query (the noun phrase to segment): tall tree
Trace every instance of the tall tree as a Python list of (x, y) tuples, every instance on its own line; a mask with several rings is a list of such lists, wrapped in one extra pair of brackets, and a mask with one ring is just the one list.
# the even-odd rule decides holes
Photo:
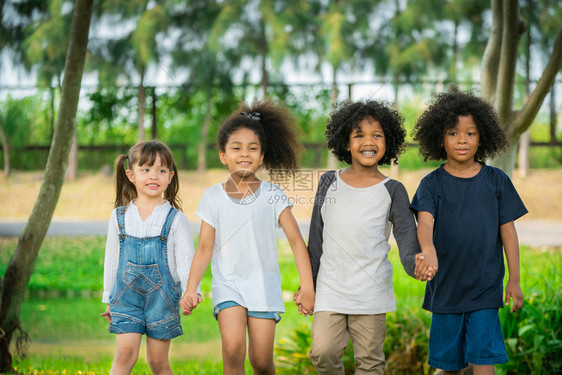
[[(4, 60), (4, 56), (8, 56), (12, 61), (13, 65), (25, 65), (25, 50), (24, 41), (28, 26), (32, 23), (34, 19), (41, 15), (45, 12), (47, 6), (46, 2), (36, 0), (32, 0), (25, 2), (19, 2), (0, 0), (0, 71)], [(10, 133), (14, 132), (14, 127), (4, 119), (0, 112), (0, 138), (2, 145), (4, 160), (4, 173), (7, 177), (10, 173), (10, 143), (9, 145)], [(17, 129), (19, 133), (23, 129)], [(4, 14), (9, 15), (4, 18)]]
[(372, 59), (377, 73), (384, 75), (392, 81), (394, 88), (394, 102), (398, 102), (398, 94), (400, 85), (413, 79), (419, 80), (423, 77), (435, 72), (446, 62), (446, 52), (449, 48), (451, 41), (446, 38), (446, 31), (436, 26), (441, 17), (442, 5), (437, 1), (411, 0), (405, 3), (395, 0), (393, 5), (389, 7), (388, 15), (377, 22), (380, 26), (372, 36), (373, 40), (366, 52)]
[(521, 18), (518, 0), (492, 0), (491, 4), (493, 21), (489, 39), (483, 58), (481, 79), (482, 95), (495, 106), (510, 145), (508, 150), (504, 152), (491, 161), (491, 164), (500, 168), (511, 176), (514, 166), (518, 140), (522, 133), (530, 127), (543, 102), (545, 97), (553, 85), (556, 77), (562, 66), (562, 26), (558, 25), (557, 35), (553, 43), (551, 54), (539, 80), (520, 110), (514, 110), (514, 92), (516, 73), (516, 66), (519, 42), (525, 29), (525, 23)]
[[(53, 83), (60, 90), (65, 61), (66, 49), (68, 45), (72, 14), (68, 10), (69, 0), (50, 0), (48, 4), (48, 8), (27, 27), (28, 34), (24, 42), (26, 49), (26, 66), (29, 71), (33, 67), (37, 68), (37, 83), (39, 87), (50, 89), (51, 99), (51, 128), (54, 128), (55, 116), (54, 104), (55, 106)], [(73, 142), (69, 159), (69, 166), (67, 170), (67, 176), (71, 181), (77, 177), (78, 163), (78, 146), (77, 135), (73, 133)]]
[(65, 66), (61, 100), (52, 143), (48, 158), (42, 185), (36, 202), (23, 233), (18, 241), (17, 247), (9, 263), (0, 287), (0, 333), (0, 373), (12, 372), (12, 357), (10, 351), (10, 345), (14, 334), (20, 338), (26, 336), (19, 318), (21, 307), (30, 278), (35, 266), (36, 259), (42, 242), (46, 233), (59, 198), (75, 126), (75, 122), (84, 64), (86, 53), (93, 0), (76, 0), (73, 12), (72, 23)]
[[(221, 8), (209, 36), (209, 46), (214, 53), (236, 44), (236, 51), (240, 54), (240, 58), (253, 63), (257, 61), (263, 95), (265, 98), (268, 94), (271, 78), (271, 73), (277, 71), (285, 57), (284, 53), (287, 45), (290, 26), (288, 25), (286, 13), (287, 9), (292, 9), (287, 14), (300, 5), (301, 1), (295, 2), (284, 0), (227, 0), (219, 2)], [(249, 74), (257, 69), (255, 64), (244, 64), (238, 68)]]
[[(218, 96), (227, 96), (234, 97), (232, 76), (239, 64), (241, 57), (236, 48), (230, 45), (215, 51), (209, 47), (209, 36), (221, 11), (221, 5), (215, 1), (201, 0), (190, 2), (189, 6), (178, 8), (172, 13), (173, 24), (176, 29), (171, 31), (179, 34), (172, 52), (174, 70), (182, 70), (187, 72), (186, 87), (203, 95), (204, 104), (201, 109), (204, 115), (198, 149), (198, 172), (204, 172), (207, 167), (206, 155), (208, 140), (212, 125), (218, 121), (212, 117), (215, 112), (215, 101)], [(184, 22), (193, 19), (199, 22)]]
[[(115, 38), (101, 42), (95, 50), (97, 64), (92, 64), (98, 71), (98, 76), (101, 84), (113, 86), (118, 79), (124, 78), (130, 82), (135, 82), (138, 87), (138, 141), (145, 140), (145, 129), (144, 124), (146, 97), (145, 81), (149, 68), (156, 66), (159, 62), (163, 51), (161, 38), (168, 28), (170, 23), (168, 5), (169, 1), (163, 0), (152, 1), (148, 0), (131, 0), (127, 1), (111, 0), (104, 0), (101, 9), (102, 15), (112, 23)], [(124, 29), (122, 25), (133, 25)]]

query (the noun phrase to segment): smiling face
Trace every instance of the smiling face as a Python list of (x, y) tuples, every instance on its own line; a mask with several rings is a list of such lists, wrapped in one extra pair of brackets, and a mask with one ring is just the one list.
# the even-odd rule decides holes
[(444, 135), (443, 146), (447, 155), (447, 161), (452, 163), (461, 164), (474, 163), (474, 157), (480, 145), (480, 137), (478, 128), (471, 115), (458, 117), (458, 122), (455, 127), (444, 130)]
[(126, 171), (127, 176), (131, 182), (135, 185), (139, 199), (161, 199), (163, 194), (166, 190), (174, 175), (174, 171), (170, 171), (167, 165), (163, 164), (159, 155), (157, 155), (152, 166), (146, 164), (142, 165), (137, 164), (133, 164), (131, 169)]
[(219, 156), (222, 163), (228, 167), (230, 173), (242, 177), (253, 175), (261, 165), (264, 157), (259, 139), (256, 133), (250, 129), (242, 127), (235, 131), (230, 135), (225, 147), (224, 151), (219, 151)]
[(351, 151), (352, 166), (358, 166), (370, 168), (373, 167), (377, 167), (378, 163), (382, 158), (386, 151), (386, 143), (383, 129), (379, 121), (374, 120), (371, 116), (360, 121), (357, 128), (353, 129), (349, 137), (348, 151)]

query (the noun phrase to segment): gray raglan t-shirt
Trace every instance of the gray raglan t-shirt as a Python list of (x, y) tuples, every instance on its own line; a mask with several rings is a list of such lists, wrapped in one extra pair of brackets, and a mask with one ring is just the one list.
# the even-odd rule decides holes
[(409, 199), (404, 186), (399, 182), (388, 177), (378, 184), (365, 188), (355, 188), (345, 183), (339, 176), (339, 172), (329, 171), (323, 177), (316, 198), (317, 206), (313, 212), (309, 240), (309, 247), (316, 289), (315, 311), (330, 311), (347, 314), (376, 314), (394, 311), (396, 306), (392, 283), (393, 271), (388, 255), (391, 247), (388, 241), (392, 229), (398, 245), (401, 260), (407, 273), (413, 277), (415, 254), (420, 251), (416, 236), (416, 227), (413, 215), (409, 209)]

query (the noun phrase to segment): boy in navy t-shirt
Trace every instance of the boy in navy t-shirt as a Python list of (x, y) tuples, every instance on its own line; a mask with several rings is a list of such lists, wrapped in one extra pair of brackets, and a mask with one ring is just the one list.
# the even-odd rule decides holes
[[(508, 145), (494, 109), (485, 101), (470, 94), (454, 89), (448, 92), (437, 94), (430, 106), (417, 121), (414, 132), (424, 159), (445, 160), (444, 164), (422, 180), (410, 206), (418, 221), (418, 238), (425, 260), (416, 268), (416, 275), (423, 275), (429, 266), (438, 271), (426, 286), (423, 308), (433, 312), (429, 344), (429, 366), (444, 370), (444, 374), (460, 374), (469, 363), (474, 365), (474, 374), (494, 374), (494, 365), (508, 362), (497, 310), (513, 298), (512, 313), (523, 306), (523, 296), (520, 285), (519, 258), (519, 246), (514, 221), (528, 212), (508, 176), (501, 170), (484, 164), (484, 160), (492, 157)], [(505, 251), (509, 272), (509, 279), (503, 301), (504, 265), (502, 247)]]

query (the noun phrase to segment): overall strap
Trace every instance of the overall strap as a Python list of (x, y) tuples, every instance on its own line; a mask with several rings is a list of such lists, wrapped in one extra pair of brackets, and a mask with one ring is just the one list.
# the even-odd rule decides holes
[(176, 213), (178, 212), (178, 209), (171, 207), (168, 213), (164, 224), (160, 236), (163, 237), (167, 236), (171, 227), (174, 218)]
[(120, 234), (125, 234), (124, 213), (125, 215), (126, 206), (121, 206), (116, 209), (117, 220)]

